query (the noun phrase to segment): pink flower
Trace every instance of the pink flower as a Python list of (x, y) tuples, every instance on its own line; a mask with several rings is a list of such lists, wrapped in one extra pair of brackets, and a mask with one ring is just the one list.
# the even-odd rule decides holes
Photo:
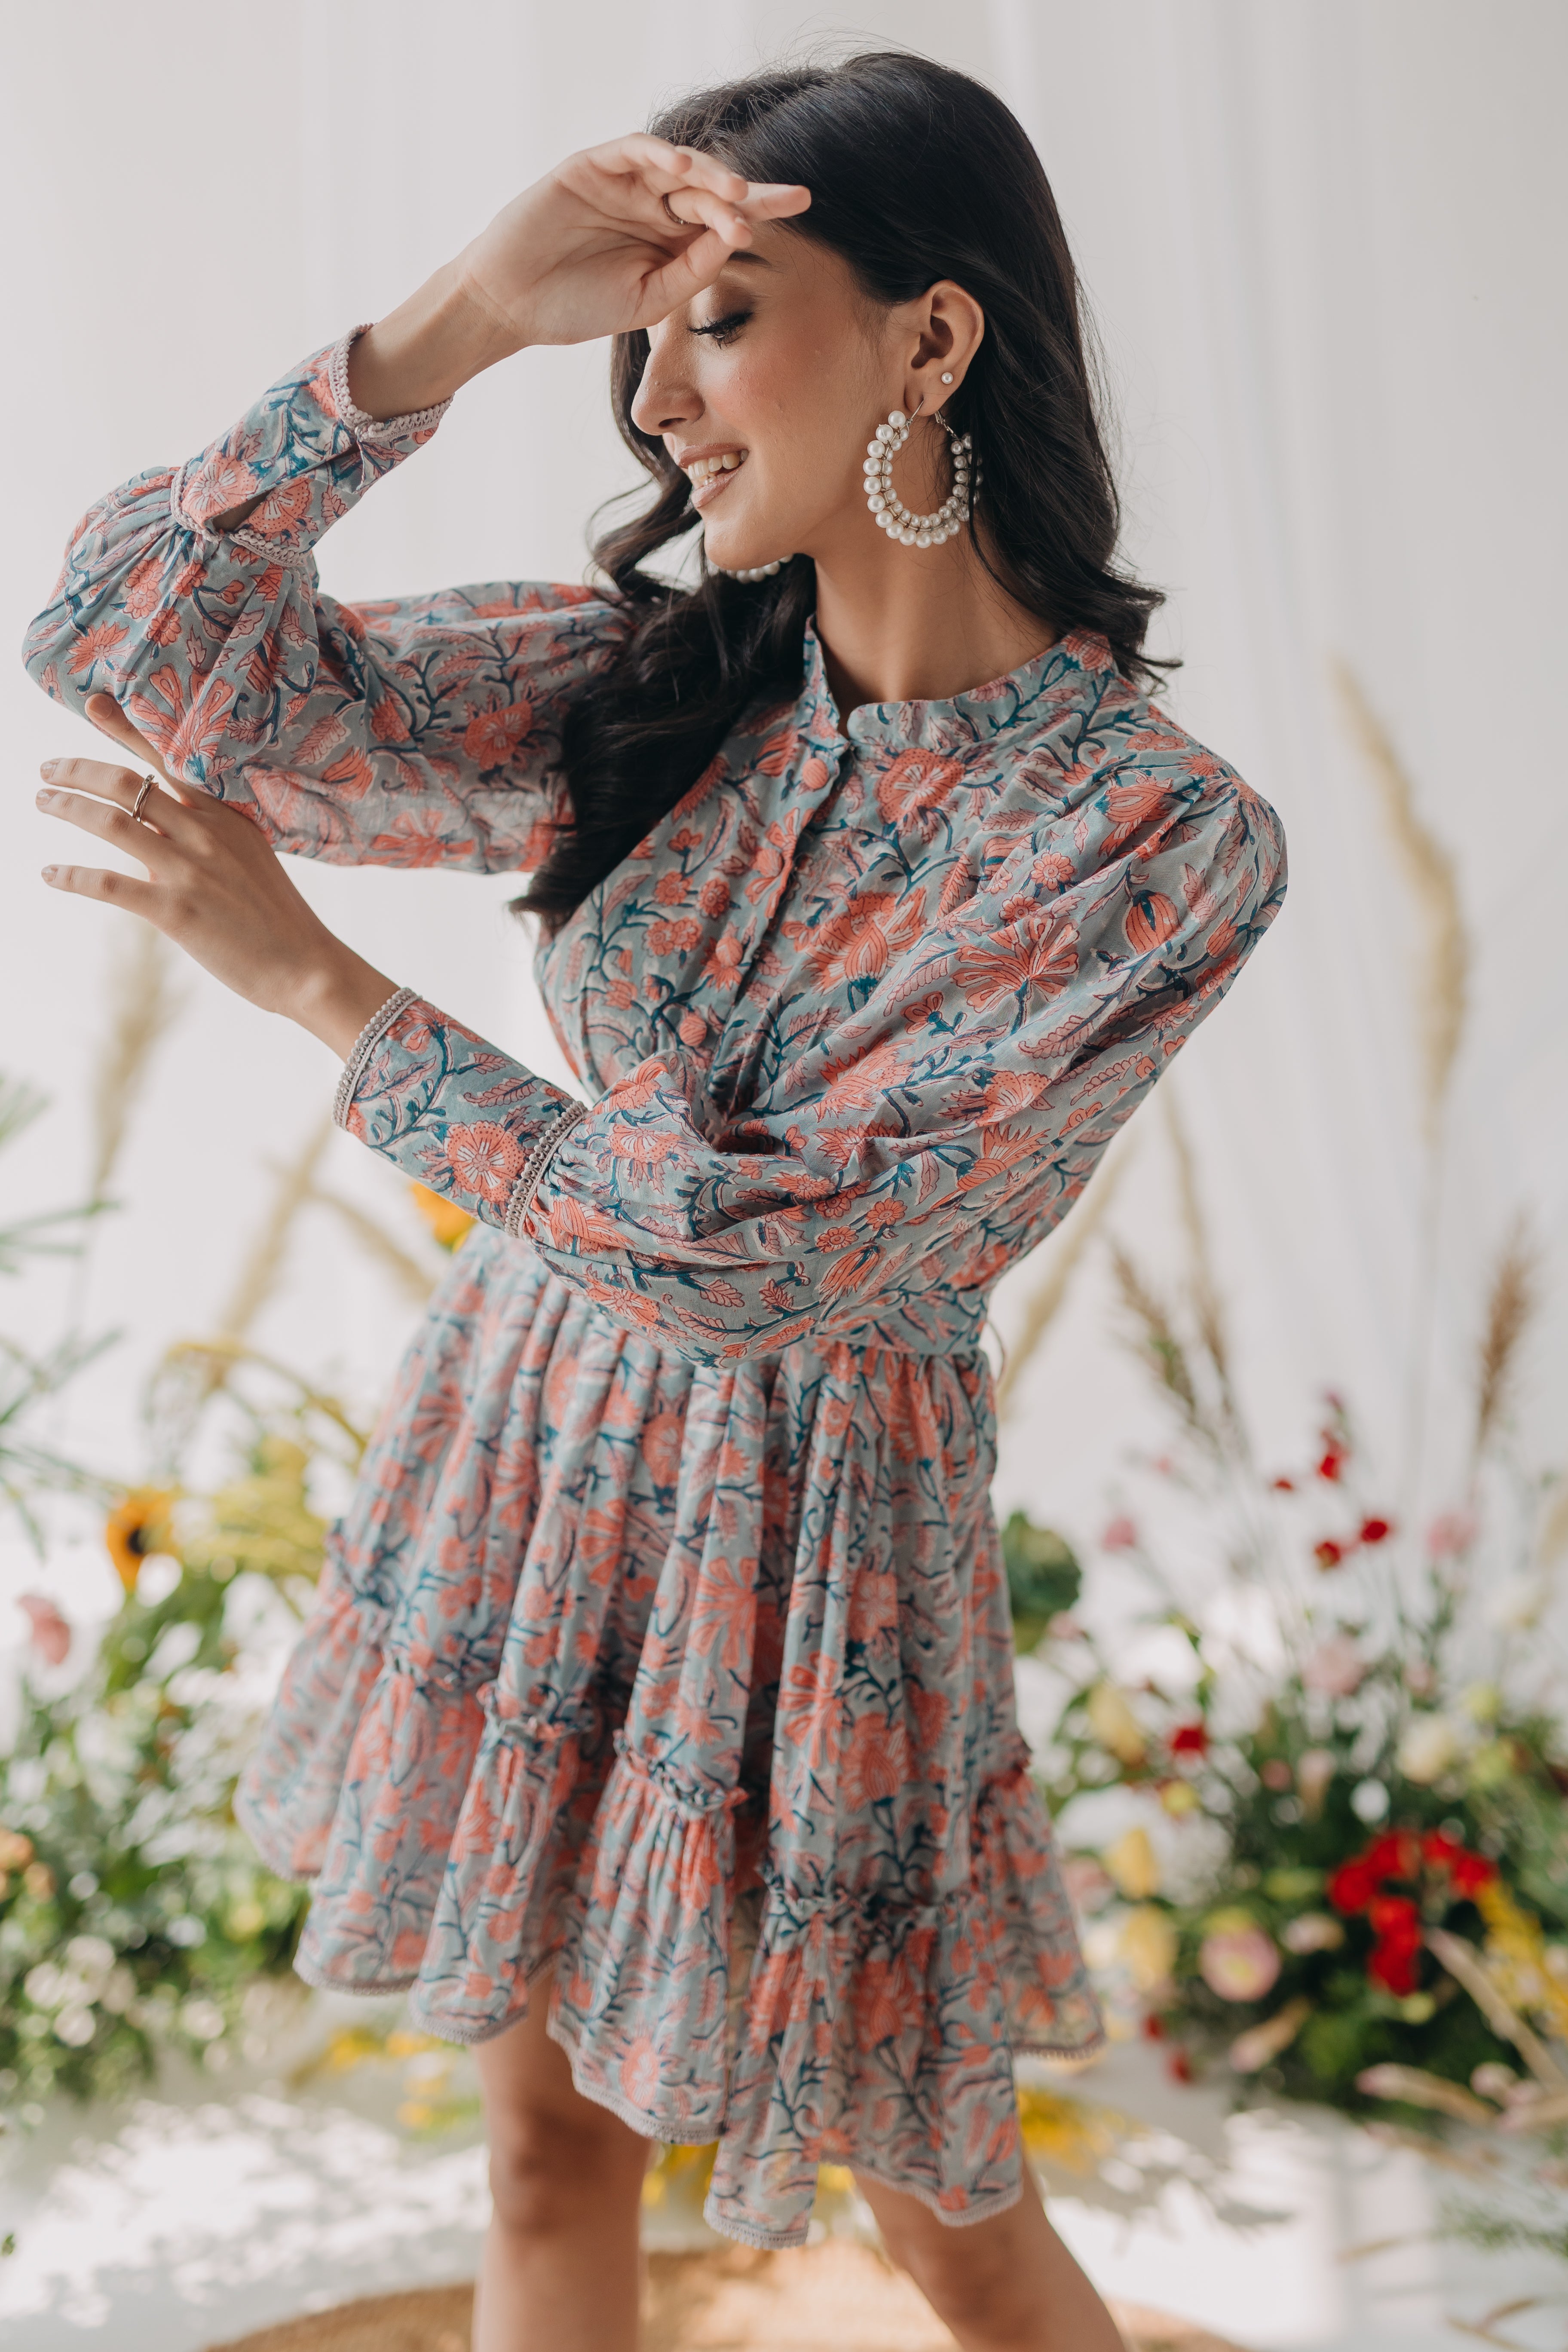
[(1347, 1635), (1340, 1633), (1321, 1643), (1307, 1658), (1302, 1670), (1302, 1680), (1307, 1688), (1333, 1697), (1352, 1696), (1365, 1677), (1366, 1665), (1354, 1642)]
[(1198, 1967), (1204, 1980), (1221, 2000), (1253, 2003), (1265, 1998), (1279, 1978), (1281, 1963), (1279, 1948), (1260, 1926), (1218, 1929), (1205, 1937), (1199, 1949)]
[(1463, 1509), (1441, 1514), (1431, 1522), (1426, 1534), (1426, 1547), (1429, 1556), (1435, 1559), (1455, 1557), (1466, 1551), (1474, 1541), (1478, 1531), (1478, 1523), (1473, 1513)]
[(1134, 1548), (1138, 1541), (1138, 1532), (1135, 1525), (1130, 1517), (1123, 1515), (1113, 1518), (1104, 1529), (1101, 1538), (1102, 1548), (1114, 1551)]
[(69, 1653), (72, 1639), (71, 1629), (53, 1601), (38, 1594), (26, 1593), (19, 1596), (19, 1605), (28, 1617), (30, 1629), (30, 1646), (43, 1662), (50, 1666), (62, 1664)]

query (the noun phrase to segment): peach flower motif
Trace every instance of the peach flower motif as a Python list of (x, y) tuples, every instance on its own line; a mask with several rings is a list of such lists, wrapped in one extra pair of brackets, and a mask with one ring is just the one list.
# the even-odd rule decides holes
[(163, 558), (153, 554), (131, 570), (121, 603), (123, 610), (137, 618), (145, 618), (156, 609), (162, 597)]
[(1173, 900), (1163, 892), (1140, 892), (1134, 896), (1124, 921), (1124, 930), (1130, 944), (1140, 953), (1147, 952), (1172, 938), (1180, 927), (1180, 917)]
[(960, 950), (957, 976), (970, 1007), (983, 1012), (1007, 999), (1035, 992), (1047, 999), (1065, 992), (1079, 971), (1078, 929), (1063, 915), (1047, 919), (1037, 930), (1016, 925), (989, 938), (969, 941)]
[(510, 705), (480, 712), (468, 720), (463, 738), (464, 754), (483, 771), (507, 764), (533, 730), (534, 714), (532, 703), (524, 699)]
[(845, 1801), (853, 1810), (898, 1796), (910, 1775), (907, 1736), (902, 1724), (889, 1725), (868, 1717), (858, 1721), (846, 1748), (841, 1768), (841, 1790)]
[(370, 727), (372, 734), (380, 741), (401, 742), (410, 740), (410, 730), (402, 709), (395, 695), (387, 694), (375, 700), (370, 708)]
[(81, 676), (101, 660), (112, 676), (113, 665), (110, 658), (115, 649), (128, 638), (129, 633), (124, 626), (113, 621), (102, 621), (92, 625), (79, 638), (66, 665), (71, 676)]
[(407, 870), (429, 868), (450, 862), (459, 862), (476, 847), (472, 837), (452, 838), (443, 831), (442, 812), (429, 807), (419, 810), (405, 810), (388, 830), (374, 837), (367, 854), (374, 863)]
[(817, 982), (826, 988), (843, 982), (876, 979), (885, 971), (893, 954), (918, 941), (926, 926), (924, 892), (917, 888), (900, 899), (890, 892), (864, 892), (851, 900), (842, 912), (829, 917), (805, 934), (808, 960)]
[(264, 488), (248, 466), (226, 452), (215, 451), (187, 482), (182, 503), (189, 520), (200, 523), (228, 511), (256, 496)]
[(504, 1205), (525, 1157), (515, 1137), (505, 1128), (489, 1121), (448, 1127), (444, 1139), (445, 1158), (452, 1181), (458, 1188), (496, 1206)]
[(621, 2094), (633, 2106), (646, 2112), (651, 2108), (659, 2090), (659, 2069), (652, 2036), (645, 2033), (635, 2037), (629, 2043), (617, 2069)]
[(935, 812), (961, 782), (964, 772), (959, 761), (942, 757), (925, 749), (911, 749), (898, 755), (877, 779), (876, 794), (879, 808), (886, 823), (900, 825), (910, 824), (925, 839), (936, 831)]

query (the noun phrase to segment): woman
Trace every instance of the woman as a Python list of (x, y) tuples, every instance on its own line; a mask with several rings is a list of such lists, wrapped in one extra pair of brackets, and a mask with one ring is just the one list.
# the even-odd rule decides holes
[[(1006, 1593), (987, 1495), (994, 1438), (982, 1329), (990, 1287), (1070, 1206), (1112, 1134), (1236, 972), (1279, 903), (1284, 854), (1273, 813), (1144, 698), (1143, 631), (1159, 598), (1112, 569), (1116, 503), (1090, 399), (1072, 268), (1048, 186), (1020, 126), (979, 84), (908, 56), (869, 55), (721, 88), (550, 173), (388, 318), (308, 360), (193, 465), (135, 478), (82, 523), (29, 656), (42, 685), (162, 772), (51, 761), (40, 805), (140, 858), (148, 881), (58, 865), (52, 884), (142, 911), (236, 991), (299, 1022), (345, 1058), (337, 1114), (352, 1133), (479, 1218), (409, 1353), (243, 1797), (268, 1862), (316, 1882), (299, 1965), (310, 1982), (377, 1993), (405, 1986), (423, 2024), (478, 2047), (496, 2191), (475, 2329), (481, 2352), (634, 2342), (639, 2187), (648, 2139), (720, 2143), (708, 2212), (720, 2231), (763, 2247), (802, 2241), (820, 2158), (852, 2164), (890, 2245), (966, 2347), (1111, 2347), (1115, 2330), (1049, 2226), (1019, 2159), (1012, 2053), (1092, 2049), (1100, 2029), (1014, 1717)], [(315, 536), (429, 435), (462, 383), (525, 345), (611, 335), (620, 429), (655, 481), (655, 504), (596, 547), (602, 588), (487, 586), (352, 610), (316, 592)], [(340, 861), (528, 870), (541, 982), (587, 1108), (329, 937), (285, 878), (276, 850)], [(641, 567), (700, 523), (700, 585), (685, 589)]]

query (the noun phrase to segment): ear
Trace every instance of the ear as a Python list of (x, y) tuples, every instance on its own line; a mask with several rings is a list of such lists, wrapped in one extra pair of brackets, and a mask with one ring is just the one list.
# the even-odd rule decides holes
[(985, 320), (980, 304), (955, 281), (943, 279), (931, 287), (916, 307), (916, 347), (907, 370), (905, 407), (911, 412), (923, 401), (926, 414), (941, 408), (959, 389), (984, 335)]

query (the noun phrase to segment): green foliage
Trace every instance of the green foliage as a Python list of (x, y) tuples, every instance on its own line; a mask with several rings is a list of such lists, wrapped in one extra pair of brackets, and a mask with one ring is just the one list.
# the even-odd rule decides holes
[(1081, 1567), (1067, 1539), (1051, 1528), (1036, 1527), (1022, 1509), (1012, 1512), (1002, 1531), (1002, 1547), (1014, 1621), (1016, 1647), (1024, 1652), (1037, 1643), (1053, 1617), (1069, 1611), (1079, 1597), (1082, 1581)]
[(321, 1567), (326, 1526), (309, 1503), (309, 1476), (327, 1434), (355, 1433), (337, 1406), (297, 1381), (292, 1394), (261, 1408), (237, 1398), (247, 1433), (234, 1475), (206, 1496), (138, 1490), (110, 1516), (109, 1539), (130, 1590), (102, 1635), (89, 1674), (63, 1697), (26, 1690), (23, 1725), (14, 1750), (0, 1765), (0, 2103), (34, 2120), (49, 2093), (115, 2098), (153, 2070), (160, 2047), (181, 2047), (218, 2069), (247, 2038), (247, 1993), (288, 1971), (309, 1896), (263, 1870), (233, 1816), (234, 1782), (257, 1726), (242, 1692), (240, 1628), (306, 1597)]

